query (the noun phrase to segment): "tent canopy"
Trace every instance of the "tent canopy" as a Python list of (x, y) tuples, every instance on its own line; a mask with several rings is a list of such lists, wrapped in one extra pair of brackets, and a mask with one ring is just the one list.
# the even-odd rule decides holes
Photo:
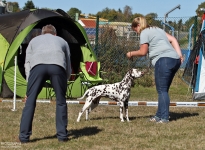
[(38, 9), (33, 11), (27, 10), (22, 11), (17, 13), (5, 14), (0, 16), (0, 21), (1, 19), (0, 26), (0, 32), (10, 44), (12, 43), (14, 38), (23, 30), (28, 26), (39, 21), (42, 23), (37, 26), (41, 28), (43, 28), (41, 27), (47, 24), (50, 24), (54, 25), (57, 29), (57, 31), (63, 28), (65, 29), (76, 38), (80, 45), (85, 44), (86, 42), (84, 37), (78, 27), (77, 25), (76, 27), (75, 21), (71, 19), (68, 15), (66, 16), (63, 12), (62, 10), (58, 9), (56, 11), (52, 11), (44, 9)]
[[(34, 37), (40, 34), (42, 27), (48, 24), (52, 24), (56, 28), (57, 32), (57, 36), (61, 37), (69, 43), (71, 54), (71, 62), (73, 73), (78, 73), (81, 60), (82, 62), (84, 57), (82, 52), (81, 47), (86, 47), (87, 51), (91, 54), (94, 60), (96, 60), (96, 57), (90, 45), (85, 31), (83, 27), (76, 21), (72, 19), (61, 9), (54, 10), (38, 9), (35, 10), (25, 10), (17, 13), (13, 13), (0, 15), (0, 48), (1, 46), (0, 55), (0, 61), (1, 65), (0, 70), (1, 93), (6, 95), (2, 97), (7, 97), (5, 91), (6, 87), (12, 91), (13, 91), (13, 86), (14, 80), (13, 82), (14, 70), (14, 58), (16, 55), (18, 60), (17, 77), (17, 92), (16, 90), (17, 95), (21, 96), (25, 95), (26, 88), (26, 84), (24, 68), (25, 58), (26, 49), (30, 40)], [(41, 90), (44, 91), (40, 93), (40, 97), (45, 97), (45, 90)]]
[(202, 17), (202, 24), (200, 33), (198, 37), (198, 39), (191, 52), (186, 65), (182, 78), (183, 78), (185, 82), (189, 84), (189, 85), (193, 90), (192, 89), (193, 95), (193, 100), (205, 100), (205, 60), (205, 12)]

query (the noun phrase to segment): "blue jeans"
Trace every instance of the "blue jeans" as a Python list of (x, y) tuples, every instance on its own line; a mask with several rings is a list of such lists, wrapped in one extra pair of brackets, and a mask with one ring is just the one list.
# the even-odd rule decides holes
[(169, 110), (170, 100), (168, 92), (169, 92), (169, 89), (175, 74), (178, 70), (181, 64), (181, 63), (180, 59), (175, 59), (167, 57), (162, 57), (156, 62), (155, 67), (155, 78), (156, 88), (158, 95), (158, 108), (156, 114), (156, 116), (160, 118), (160, 119), (169, 120)]

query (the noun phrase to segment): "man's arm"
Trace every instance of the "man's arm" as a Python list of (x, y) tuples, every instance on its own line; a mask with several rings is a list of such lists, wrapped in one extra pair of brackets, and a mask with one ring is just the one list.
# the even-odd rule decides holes
[(30, 60), (32, 53), (31, 55), (32, 48), (31, 50), (31, 45), (30, 42), (26, 50), (26, 57), (24, 66), (25, 68), (26, 80), (27, 82), (30, 74), (30, 68), (31, 70), (30, 64)]
[(66, 68), (67, 78), (69, 81), (71, 73), (72, 71), (71, 64), (70, 55), (71, 57), (70, 50), (70, 49), (67, 43), (66, 44), (66, 54), (65, 52), (66, 58)]

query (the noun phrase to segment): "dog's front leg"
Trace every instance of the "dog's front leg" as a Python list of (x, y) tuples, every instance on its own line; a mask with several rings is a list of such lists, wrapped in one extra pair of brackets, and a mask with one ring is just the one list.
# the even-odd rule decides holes
[(85, 113), (86, 111), (86, 122), (89, 118), (89, 115), (93, 108), (93, 104), (94, 106), (93, 102), (92, 102), (90, 107), (87, 109), (86, 109)]
[(122, 102), (120, 102), (120, 116), (121, 122), (124, 122), (123, 113), (124, 103)]
[(125, 116), (127, 121), (129, 122), (130, 120), (129, 121), (128, 110), (128, 101), (127, 99), (124, 103)]
[(126, 113), (126, 118), (127, 122), (130, 122), (128, 115), (128, 108), (125, 109)]

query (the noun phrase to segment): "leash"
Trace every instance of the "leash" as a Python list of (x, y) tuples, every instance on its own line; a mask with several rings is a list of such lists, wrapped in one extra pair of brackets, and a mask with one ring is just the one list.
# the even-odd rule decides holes
[[(134, 61), (134, 60), (133, 56), (129, 58), (128, 65), (128, 70), (132, 69), (133, 68), (132, 65)], [(144, 68), (144, 72), (146, 72), (146, 73), (150, 71), (151, 67), (150, 61), (148, 59), (148, 64), (145, 66), (148, 66)], [(131, 56), (131, 50), (130, 52), (128, 51), (130, 54)], [(145, 57), (147, 57), (146, 55)], [(146, 61), (146, 58), (145, 59)]]
[[(133, 67), (134, 69), (133, 64), (134, 61), (135, 63), (134, 58), (133, 56), (129, 58), (128, 65), (128, 70), (131, 70)], [(127, 52), (130, 53), (130, 57), (131, 55), (131, 51)]]
[[(128, 59), (131, 61), (128, 61), (128, 70), (132, 69), (133, 57), (132, 55), (132, 57)], [(130, 54), (131, 56), (131, 51), (129, 52)]]

